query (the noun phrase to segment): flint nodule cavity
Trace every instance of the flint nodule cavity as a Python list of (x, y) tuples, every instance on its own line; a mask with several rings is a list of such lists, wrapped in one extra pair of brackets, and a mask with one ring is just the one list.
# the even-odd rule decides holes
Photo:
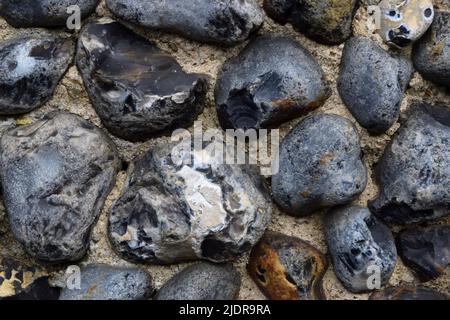
[[(203, 300), (449, 300), (450, 269), (450, 1), (439, 0), (0, 0), (0, 300), (156, 300)], [(229, 304), (228, 315), (276, 315), (269, 302)], [(190, 302), (163, 312), (212, 318), (222, 310)]]

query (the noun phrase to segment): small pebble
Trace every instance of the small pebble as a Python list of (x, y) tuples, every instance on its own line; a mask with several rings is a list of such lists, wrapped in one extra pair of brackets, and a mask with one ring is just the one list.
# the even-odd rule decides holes
[(450, 298), (448, 296), (433, 289), (425, 287), (409, 285), (403, 285), (396, 287), (390, 287), (383, 290), (375, 293), (371, 295), (370, 300), (410, 300), (414, 301), (421, 300), (447, 300)]
[(378, 197), (374, 200), (369, 202), (369, 206), (372, 212), (385, 221), (400, 224), (414, 223), (441, 218), (450, 214), (450, 159), (449, 155), (450, 145), (450, 108), (443, 105), (429, 105), (425, 103), (420, 103), (412, 106), (409, 118), (397, 132), (385, 150), (383, 155), (376, 167), (376, 176), (380, 191)]
[(118, 22), (106, 18), (88, 23), (83, 29), (79, 37), (76, 61), (83, 78), (85, 86), (94, 107), (106, 128), (115, 135), (123, 139), (132, 141), (145, 140), (158, 134), (168, 132), (174, 129), (190, 126), (203, 109), (207, 86), (206, 76), (202, 75), (185, 73), (174, 58), (164, 53), (153, 43), (138, 35)]
[(398, 119), (400, 112), (400, 106), (413, 72), (412, 64), (408, 59), (388, 53), (375, 42), (367, 38), (361, 37), (354, 37), (347, 41), (342, 58), (338, 83), (338, 88), (341, 98), (357, 121), (372, 134), (381, 134), (386, 132)]
[(238, 271), (230, 264), (218, 265), (210, 263), (198, 263), (186, 268), (172, 278), (166, 283), (162, 287), (155, 296), (154, 300), (234, 300), (238, 298), (241, 284), (241, 277)]
[[(361, 293), (370, 291), (376, 288), (377, 284), (383, 286), (387, 284), (394, 270), (397, 259), (397, 253), (393, 236), (389, 228), (382, 223), (374, 216), (370, 212), (367, 208), (358, 206), (347, 206), (334, 209), (325, 216), (325, 222), (324, 227), (326, 240), (331, 256), (336, 276), (348, 290), (354, 293)], [(376, 279), (378, 274), (380, 279)]]
[(450, 265), (450, 226), (433, 226), (426, 228), (420, 228), (408, 229), (401, 232), (398, 237), (398, 241), (399, 252), (404, 264), (413, 270), (420, 280), (425, 281), (433, 280), (439, 278), (445, 271), (446, 267)]
[(81, 269), (80, 289), (76, 289), (64, 288), (61, 293), (60, 300), (144, 300), (149, 299), (154, 290), (151, 276), (145, 270), (137, 268), (127, 268), (115, 267), (104, 265), (89, 265)]
[(76, 12), (68, 9), (77, 5), (82, 19), (88, 17), (95, 9), (99, 2), (99, 0), (17, 0), (0, 0), (0, 15), (11, 25), (16, 28), (35, 27), (62, 27), (67, 26), (68, 19)]
[(324, 255), (317, 249), (308, 243), (298, 238), (287, 236), (279, 233), (268, 231), (254, 248), (251, 253), (247, 269), (252, 278), (268, 299), (275, 300), (324, 300), (325, 297), (322, 286), (322, 279), (328, 267), (328, 263)]
[(426, 79), (435, 83), (446, 87), (450, 89), (450, 12), (437, 12), (433, 23), (430, 29), (425, 36), (416, 43), (413, 49), (413, 54), (412, 54), (414, 65), (418, 72)]
[(308, 37), (320, 43), (331, 45), (336, 45), (344, 42), (352, 35), (352, 21), (357, 8), (358, 0), (264, 0), (264, 8), (269, 17), (282, 24), (291, 23), (297, 29)]
[(50, 36), (43, 36), (41, 37), (29, 37), (17, 38), (9, 40), (0, 44), (0, 115), (15, 115), (29, 112), (41, 106), (50, 100), (59, 82), (72, 62), (74, 51), (74, 45), (71, 40), (67, 39)]
[(291, 131), (281, 143), (279, 165), (279, 172), (272, 177), (272, 189), (274, 198), (277, 203), (285, 212), (294, 216), (303, 216), (311, 214), (319, 210), (350, 202), (358, 197), (365, 189), (367, 182), (367, 169), (363, 161), (359, 135), (354, 125), (347, 119), (337, 115), (327, 114), (317, 114), (306, 118)]
[(114, 146), (102, 131), (87, 121), (77, 116), (64, 112), (52, 112), (40, 120), (30, 125), (17, 128), (4, 134), (0, 143), (0, 171), (5, 205), (13, 235), (23, 244), (27, 252), (33, 257), (43, 262), (60, 262), (73, 261), (83, 258), (88, 248), (91, 228), (99, 215), (106, 198), (114, 185), (120, 162)]
[(223, 65), (218, 77), (215, 93), (217, 109), (220, 123), (223, 129), (236, 129), (265, 128), (274, 127), (305, 114), (321, 106), (330, 97), (330, 89), (326, 83), (323, 71), (311, 54), (302, 46), (290, 38), (275, 36), (264, 36), (254, 40), (236, 57), (229, 60)]
[(155, 30), (162, 30), (168, 32), (176, 33), (188, 38), (203, 42), (227, 46), (235, 45), (245, 40), (260, 28), (264, 20), (264, 15), (255, 0), (167, 0), (163, 1), (157, 0), (106, 0), (107, 6), (118, 18)]

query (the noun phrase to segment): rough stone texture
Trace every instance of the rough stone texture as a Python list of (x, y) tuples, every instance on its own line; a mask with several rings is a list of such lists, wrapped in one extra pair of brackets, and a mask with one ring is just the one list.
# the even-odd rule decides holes
[(191, 125), (203, 109), (207, 86), (207, 82), (204, 76), (196, 74), (186, 74), (174, 58), (164, 53), (153, 43), (138, 35), (119, 23), (109, 19), (102, 19), (88, 24), (83, 28), (79, 40), (77, 54), (77, 64), (92, 102), (104, 125), (114, 134), (126, 140), (144, 140), (156, 134)]
[(15, 38), (0, 44), (0, 115), (11, 115), (29, 112), (50, 100), (60, 80), (65, 73), (72, 61), (74, 52), (74, 46), (71, 40), (58, 37), (48, 36), (43, 36), (39, 37), (27, 37)]
[(219, 74), (215, 92), (216, 104), (220, 123), (223, 129), (240, 128), (244, 129), (276, 127), (282, 123), (305, 114), (322, 105), (330, 95), (330, 90), (325, 81), (325, 77), (321, 68), (317, 62), (303, 46), (289, 38), (276, 36), (264, 36), (253, 40), (238, 56), (227, 61), (223, 66)]
[(119, 164), (115, 148), (106, 136), (94, 125), (72, 114), (60, 112), (54, 112), (31, 125), (15, 129), (4, 134), (1, 140), (0, 165), (1, 180), (5, 205), (13, 234), (24, 246), (27, 252), (36, 259), (47, 262), (75, 261), (83, 257), (88, 247), (91, 229), (114, 183)]
[(376, 292), (370, 297), (370, 300), (448, 300), (449, 298), (444, 294), (430, 288), (424, 287), (418, 287), (411, 285), (402, 285), (404, 286), (393, 287), (387, 288), (382, 291)]
[(392, 222), (402, 224), (418, 222), (440, 218), (450, 214), (450, 109), (442, 105), (430, 105), (422, 103), (414, 106), (409, 118), (397, 132), (391, 142), (386, 148), (384, 154), (376, 168), (376, 175), (380, 189), (378, 197), (369, 203), (371, 211), (387, 222)]
[(379, 268), (381, 279), (381, 287), (387, 284), (395, 268), (397, 257), (397, 253), (393, 236), (389, 228), (382, 223), (374, 216), (370, 212), (367, 208), (358, 206), (348, 206), (334, 209), (325, 216), (325, 222), (324, 227), (326, 240), (331, 256), (336, 275), (345, 287), (352, 292), (365, 292), (373, 290), (368, 285), (372, 285), (370, 276), (374, 275), (372, 268)]
[(352, 30), (352, 20), (357, 6), (358, 0), (264, 0), (264, 8), (268, 15), (276, 21), (285, 24), (289, 22), (296, 28), (310, 38), (320, 43), (332, 45), (340, 44), (350, 37)]
[(420, 72), (422, 76), (428, 80), (440, 85), (450, 88), (450, 12), (436, 12), (436, 16), (430, 29), (424, 37), (415, 44), (412, 55), (415, 68)]
[(72, 12), (67, 14), (67, 9), (71, 6), (75, 5), (79, 7), (81, 15), (83, 19), (90, 15), (95, 9), (99, 2), (99, 0), (17, 0), (0, 0), (0, 15), (11, 25), (16, 28), (23, 27), (61, 27), (66, 26), (68, 18), (72, 15)]
[(222, 164), (222, 160), (218, 154), (214, 155), (212, 150), (195, 150), (192, 154), (193, 162), (189, 154), (191, 150), (190, 140), (188, 145), (182, 142), (154, 147), (143, 157), (132, 164), (121, 197), (114, 205), (110, 214), (109, 229), (110, 238), (114, 248), (125, 258), (134, 261), (164, 264), (196, 259), (205, 259), (215, 262), (234, 260), (257, 242), (264, 232), (270, 220), (272, 203), (258, 172), (249, 166)]
[(351, 113), (363, 127), (373, 134), (380, 134), (386, 132), (397, 120), (399, 116), (401, 103), (412, 74), (412, 64), (408, 59), (388, 53), (375, 42), (367, 38), (361, 37), (355, 37), (347, 41), (343, 54), (338, 82), (338, 89), (341, 97)]
[(24, 266), (19, 262), (10, 258), (0, 258), (0, 300), (55, 300), (59, 297), (60, 289), (51, 287), (48, 280), (48, 276), (41, 271), (34, 267)]
[(350, 202), (363, 192), (367, 183), (367, 170), (362, 158), (359, 134), (353, 124), (345, 118), (335, 115), (319, 114), (306, 118), (290, 132), (282, 142), (280, 149), (279, 172), (272, 177), (272, 189), (274, 198), (278, 205), (286, 212), (295, 216), (303, 216), (313, 213), (318, 210)]
[(384, 40), (389, 44), (399, 47), (404, 47), (421, 38), (432, 24), (434, 16), (433, 0), (411, 0), (407, 1), (401, 0), (384, 0), (379, 3), (380, 13), (380, 25), (379, 33)]
[(241, 278), (238, 271), (231, 264), (219, 265), (208, 263), (199, 263), (191, 266), (178, 273), (166, 283), (162, 287), (155, 296), (155, 300), (233, 300), (238, 298), (241, 283)]
[(249, 273), (252, 278), (268, 299), (275, 300), (322, 300), (326, 298), (323, 292), (322, 281), (324, 275), (328, 267), (328, 263), (324, 255), (317, 249), (308, 243), (298, 238), (287, 236), (283, 234), (270, 231), (267, 231), (261, 240), (252, 250), (247, 268)]
[(121, 268), (104, 265), (89, 265), (81, 269), (81, 276), (80, 289), (74, 289), (64, 288), (61, 293), (60, 300), (142, 300), (150, 298), (154, 290), (151, 277), (145, 270), (136, 268)]
[(405, 230), (400, 233), (397, 240), (400, 254), (405, 265), (414, 270), (416, 275), (423, 281), (429, 281), (438, 278), (445, 272), (445, 268), (450, 265), (450, 226), (434, 226), (426, 228), (418, 228)]
[(234, 45), (247, 39), (251, 34), (259, 29), (263, 22), (263, 13), (254, 0), (166, 0), (162, 2), (158, 0), (143, 0), (139, 1), (129, 0), (107, 0), (106, 2), (109, 8), (117, 17), (136, 24), (153, 29), (176, 33), (197, 41), (228, 46)]

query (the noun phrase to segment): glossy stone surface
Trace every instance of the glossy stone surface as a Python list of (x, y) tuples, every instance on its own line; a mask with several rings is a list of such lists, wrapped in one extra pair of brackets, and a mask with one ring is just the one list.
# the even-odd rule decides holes
[(450, 226), (433, 226), (426, 228), (418, 228), (408, 229), (401, 232), (398, 237), (398, 246), (400, 254), (405, 265), (412, 269), (419, 278), (423, 281), (427, 281), (435, 279), (441, 276), (445, 271), (446, 267), (450, 265)]
[(114, 267), (106, 265), (89, 265), (81, 269), (81, 276), (80, 289), (74, 289), (64, 288), (61, 293), (60, 300), (144, 300), (149, 298), (154, 290), (151, 277), (145, 270), (137, 268), (128, 268)]
[(306, 118), (291, 131), (282, 142), (280, 147), (279, 172), (272, 177), (272, 189), (274, 198), (277, 203), (286, 213), (296, 216), (303, 216), (314, 213), (319, 210), (350, 202), (363, 192), (367, 183), (367, 169), (362, 159), (362, 155), (359, 135), (354, 125), (347, 119), (337, 115), (327, 114), (318, 114)]
[(382, 291), (376, 292), (370, 297), (370, 300), (448, 300), (449, 298), (444, 294), (430, 288), (422, 287), (418, 287), (410, 285), (402, 285), (404, 286), (392, 287), (387, 288)]
[(23, 27), (62, 27), (67, 25), (67, 20), (73, 13), (73, 11), (67, 12), (69, 7), (76, 5), (80, 9), (81, 18), (86, 18), (94, 11), (99, 1), (100, 0), (13, 0), (0, 0), (0, 15), (11, 25), (16, 28)]
[(164, 53), (153, 43), (148, 41), (119, 23), (109, 19), (105, 18), (89, 23), (83, 28), (79, 38), (77, 54), (77, 65), (81, 73), (88, 93), (94, 107), (106, 128), (115, 135), (126, 140), (145, 140), (157, 134), (168, 132), (177, 128), (189, 126), (203, 110), (207, 86), (206, 76), (202, 75), (185, 73), (174, 58)]
[(155, 0), (106, 0), (107, 6), (119, 18), (148, 28), (176, 33), (194, 40), (228, 46), (234, 45), (247, 39), (251, 34), (259, 29), (265, 19), (262, 11), (254, 0), (167, 0), (163, 1)]
[(380, 21), (381, 25), (379, 31), (382, 38), (388, 43), (400, 47), (404, 47), (421, 38), (425, 33), (433, 22), (434, 15), (433, 0), (382, 0), (378, 5), (381, 11)]
[(413, 71), (412, 63), (406, 58), (388, 53), (375, 42), (367, 38), (361, 37), (354, 37), (346, 42), (341, 63), (338, 84), (339, 94), (349, 110), (359, 123), (371, 133), (378, 134), (386, 132), (398, 119), (400, 112), (400, 106), (402, 101)]
[(325, 81), (325, 77), (321, 68), (313, 57), (303, 46), (289, 38), (276, 36), (264, 36), (254, 40), (237, 56), (225, 62), (219, 73), (215, 93), (218, 116), (222, 128), (229, 129), (270, 128), (305, 114), (322, 105), (329, 96), (330, 90)]
[(357, 7), (358, 0), (264, 0), (264, 8), (269, 17), (282, 24), (291, 23), (297, 29), (310, 38), (320, 43), (334, 45), (344, 42), (352, 34), (352, 20)]
[(308, 243), (298, 238), (289, 236), (274, 232), (267, 231), (261, 240), (252, 250), (247, 268), (250, 275), (255, 282), (268, 299), (275, 300), (321, 300), (325, 299), (322, 287), (322, 279), (328, 267), (328, 263), (324, 255), (317, 249)]
[(372, 280), (371, 276), (378, 272), (381, 287), (387, 284), (394, 270), (397, 259), (397, 253), (393, 236), (388, 227), (384, 225), (381, 221), (371, 214), (367, 208), (358, 206), (347, 206), (334, 209), (325, 215), (325, 222), (324, 227), (326, 240), (332, 259), (333, 266), (337, 277), (348, 290), (355, 293), (367, 292), (373, 290), (375, 284)]
[(4, 258), (0, 258), (0, 300), (54, 300), (58, 299), (60, 291), (59, 288), (51, 287), (48, 281), (48, 277), (41, 271), (34, 267), (25, 266), (19, 262), (10, 258), (2, 257)]
[(238, 298), (241, 284), (241, 278), (239, 272), (230, 264), (198, 263), (186, 268), (172, 278), (166, 283), (162, 287), (155, 296), (154, 300), (233, 300)]
[(435, 20), (426, 35), (417, 42), (414, 47), (412, 56), (415, 68), (426, 79), (440, 85), (450, 88), (450, 12), (436, 12)]
[(113, 186), (120, 162), (114, 146), (102, 131), (87, 121), (75, 115), (63, 112), (53, 112), (32, 124), (9, 131), (3, 135), (0, 145), (0, 170), (4, 201), (12, 233), (24, 246), (27, 252), (34, 258), (44, 262), (57, 262), (74, 261), (83, 257), (88, 248), (91, 229), (100, 212), (106, 198)]
[(127, 179), (120, 198), (113, 205), (109, 219), (109, 235), (114, 249), (123, 257), (132, 261), (162, 264), (191, 260), (202, 259), (218, 262), (234, 260), (253, 246), (263, 234), (270, 220), (272, 203), (258, 171), (252, 166), (222, 164), (223, 160), (211, 149), (195, 150), (190, 158), (190, 143), (178, 142), (170, 144), (161, 144), (153, 148), (130, 166)]
[(7, 41), (0, 44), (0, 115), (13, 115), (27, 113), (40, 106), (50, 100), (61, 78), (62, 78), (72, 61), (74, 52), (74, 45), (71, 40), (52, 36), (38, 36), (36, 37), (29, 37), (15, 38)]
[(402, 224), (412, 223), (436, 219), (450, 214), (450, 159), (448, 155), (450, 148), (450, 108), (444, 105), (434, 106), (423, 103), (411, 107), (411, 113), (408, 119), (397, 132), (386, 149), (376, 168), (376, 176), (380, 189), (378, 197), (374, 200), (369, 202), (369, 206), (372, 212), (385, 221)]

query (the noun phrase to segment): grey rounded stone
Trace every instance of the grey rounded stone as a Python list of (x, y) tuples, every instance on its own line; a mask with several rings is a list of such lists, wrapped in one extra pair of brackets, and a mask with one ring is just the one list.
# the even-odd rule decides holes
[(26, 37), (13, 39), (0, 44), (0, 115), (13, 115), (27, 113), (44, 104), (50, 100), (56, 88), (58, 83), (65, 73), (72, 61), (74, 53), (74, 46), (71, 40), (52, 36), (42, 36), (40, 37)]
[(320, 43), (334, 45), (342, 43), (352, 35), (352, 21), (357, 8), (358, 0), (264, 0), (264, 9), (271, 18), (278, 22), (283, 24), (290, 23), (297, 29), (308, 37)]
[(3, 135), (0, 144), (0, 171), (5, 205), (13, 235), (24, 245), (27, 252), (35, 258), (44, 262), (55, 262), (74, 261), (83, 257), (88, 248), (91, 229), (98, 216), (106, 198), (113, 186), (120, 162), (114, 146), (102, 131), (89, 122), (77, 116), (63, 112), (53, 112), (35, 123), (9, 131)]
[(67, 21), (73, 13), (73, 11), (67, 12), (69, 7), (75, 5), (79, 8), (81, 16), (83, 19), (89, 16), (95, 9), (98, 4), (99, 0), (14, 0), (0, 0), (0, 15), (11, 25), (16, 28), (23, 27), (62, 27), (67, 25)]
[(199, 263), (191, 266), (178, 273), (166, 283), (162, 287), (155, 296), (155, 300), (233, 300), (238, 298), (241, 284), (241, 277), (239, 273), (231, 264), (219, 265), (208, 263)]
[(350, 202), (363, 192), (367, 183), (367, 169), (362, 159), (362, 155), (359, 135), (354, 125), (348, 120), (340, 116), (327, 114), (318, 114), (306, 118), (291, 131), (281, 143), (279, 163), (279, 172), (272, 177), (272, 189), (274, 198), (277, 203), (286, 213), (296, 216), (304, 216), (322, 209)]
[(413, 72), (412, 64), (408, 59), (388, 53), (375, 42), (367, 38), (361, 37), (354, 37), (347, 41), (343, 53), (338, 81), (338, 90), (343, 101), (349, 110), (359, 123), (371, 133), (378, 134), (386, 132), (398, 119), (400, 112), (400, 106)]
[(167, 0), (163, 1), (155, 0), (106, 0), (107, 6), (116, 16), (124, 20), (152, 29), (161, 30), (179, 34), (185, 37), (202, 42), (219, 44), (225, 46), (232, 46), (247, 39), (250, 35), (258, 30), (264, 21), (264, 15), (255, 0)]
[(104, 125), (110, 132), (119, 137), (130, 141), (144, 140), (159, 134), (168, 132), (177, 128), (190, 126), (204, 108), (204, 100), (207, 90), (207, 83), (206, 76), (202, 75), (185, 73), (174, 58), (164, 53), (153, 43), (138, 35), (121, 24), (110, 19), (105, 18), (88, 23), (82, 30), (79, 38), (76, 61), (84, 81), (85, 86), (94, 107)]
[(428, 80), (440, 85), (450, 88), (450, 12), (436, 12), (434, 21), (427, 33), (415, 44), (412, 55), (414, 66), (421, 75)]
[(397, 253), (393, 236), (389, 228), (372, 215), (368, 209), (364, 207), (354, 206), (338, 207), (330, 211), (325, 217), (324, 227), (326, 240), (332, 260), (336, 276), (349, 291), (356, 293), (366, 292), (376, 289), (376, 275), (380, 276), (380, 283), (382, 287), (387, 284), (394, 270), (397, 259)]
[(369, 203), (370, 210), (385, 221), (402, 224), (413, 223), (441, 218), (450, 214), (450, 110), (448, 106), (434, 106), (423, 103), (411, 107), (412, 111), (408, 119), (397, 132), (390, 143), (386, 148), (383, 155), (376, 168), (376, 175), (380, 190), (377, 198)]
[(121, 196), (112, 207), (109, 219), (109, 235), (113, 248), (123, 257), (131, 261), (164, 264), (190, 260), (203, 259), (218, 262), (234, 260), (253, 246), (263, 234), (270, 220), (272, 205), (270, 198), (261, 178), (253, 166), (222, 164), (223, 160), (211, 150), (195, 150), (190, 158), (190, 143), (179, 142), (158, 145), (132, 164)]
[(278, 126), (282, 123), (305, 114), (323, 104), (330, 95), (330, 89), (326, 83), (324, 74), (320, 66), (310, 53), (301, 45), (290, 38), (275, 36), (263, 36), (254, 40), (237, 56), (224, 63), (218, 76), (215, 92), (217, 110), (221, 126), (225, 129), (236, 128), (265, 128)]
[(106, 265), (89, 265), (81, 268), (80, 289), (76, 289), (64, 288), (61, 293), (60, 300), (148, 300), (154, 291), (151, 276), (145, 270), (138, 268), (130, 268), (114, 267)]

